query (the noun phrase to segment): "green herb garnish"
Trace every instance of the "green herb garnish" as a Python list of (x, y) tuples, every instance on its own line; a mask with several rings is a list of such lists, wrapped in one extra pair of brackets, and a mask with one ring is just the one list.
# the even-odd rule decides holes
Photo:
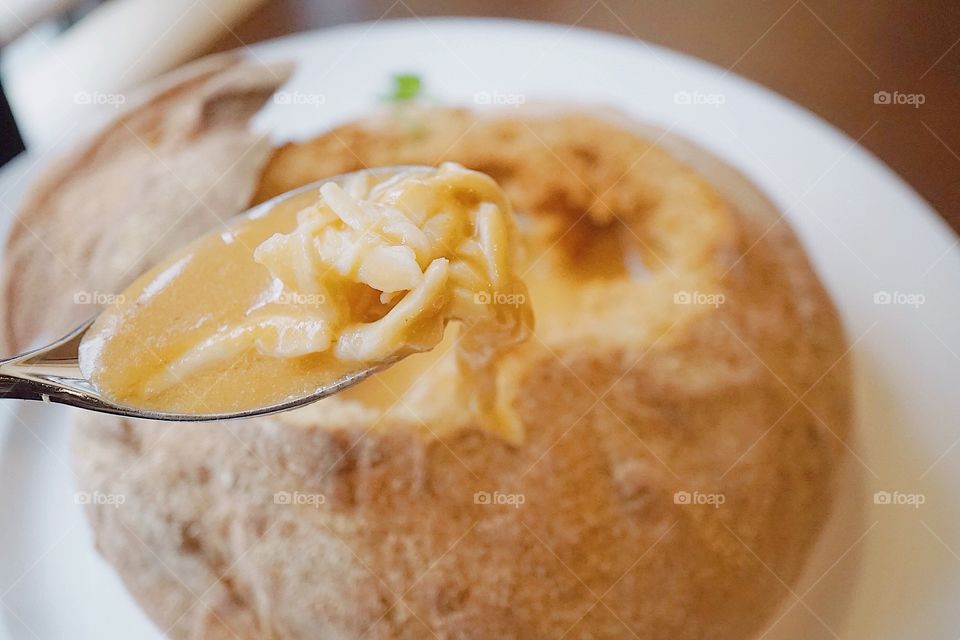
[(419, 96), (422, 88), (421, 78), (417, 75), (413, 74), (398, 74), (393, 76), (393, 87), (391, 92), (386, 97), (387, 100), (394, 102), (401, 102), (413, 100)]

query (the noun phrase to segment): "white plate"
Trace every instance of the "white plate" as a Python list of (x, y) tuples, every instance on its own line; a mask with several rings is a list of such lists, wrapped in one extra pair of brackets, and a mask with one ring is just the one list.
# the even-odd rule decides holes
[[(960, 626), (960, 505), (954, 496), (960, 493), (960, 390), (960, 257), (954, 236), (925, 203), (892, 172), (854, 142), (805, 111), (770, 92), (715, 67), (642, 42), (558, 26), (502, 21), (437, 20), (354, 25), (258, 45), (251, 54), (265, 60), (292, 58), (300, 63), (284, 104), (270, 103), (255, 124), (280, 139), (306, 137), (370, 109), (385, 91), (394, 72), (420, 73), (431, 96), (450, 103), (530, 101), (541, 98), (607, 102), (705, 145), (749, 175), (786, 211), (841, 309), (854, 349), (860, 426), (847, 469), (843, 500), (817, 550), (803, 584), (796, 588), (768, 638), (957, 638)], [(0, 434), (0, 610), (11, 638), (125, 639), (158, 637), (91, 545), (89, 532), (74, 501), (66, 450), (68, 433), (65, 409), (4, 403), (0, 415), (12, 414)], [(898, 492), (894, 500), (917, 494), (926, 502), (919, 506), (874, 504), (874, 491)], [(24, 181), (8, 174), (0, 184), (0, 202), (13, 207)], [(875, 304), (877, 292), (891, 293), (893, 304)], [(17, 173), (36, 173), (22, 162)]]

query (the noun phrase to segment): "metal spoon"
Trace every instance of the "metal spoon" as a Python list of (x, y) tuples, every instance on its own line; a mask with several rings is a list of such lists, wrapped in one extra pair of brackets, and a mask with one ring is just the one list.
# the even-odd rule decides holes
[[(155, 420), (194, 422), (243, 418), (279, 412), (302, 406), (332, 395), (361, 381), (376, 372), (394, 364), (396, 360), (346, 374), (340, 378), (318, 387), (308, 395), (268, 406), (227, 413), (193, 414), (172, 413), (121, 405), (104, 398), (82, 374), (79, 365), (79, 346), (86, 332), (94, 322), (95, 317), (62, 338), (46, 346), (0, 361), (0, 398), (35, 400), (62, 404), (103, 413)], [(431, 171), (430, 167), (398, 166), (371, 169), (335, 176), (312, 183), (277, 196), (238, 215), (236, 219), (261, 216), (281, 202), (332, 181), (340, 183), (359, 173), (393, 174), (403, 170)]]

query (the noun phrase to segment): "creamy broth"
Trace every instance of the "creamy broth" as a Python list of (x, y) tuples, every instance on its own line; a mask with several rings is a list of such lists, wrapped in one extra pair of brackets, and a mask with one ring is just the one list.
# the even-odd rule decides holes
[[(438, 346), (448, 322), (456, 320), (466, 332), (455, 348), (458, 366), (469, 373), (478, 389), (493, 388), (488, 382), (500, 354), (527, 337), (533, 320), (525, 285), (515, 274), (517, 233), (508, 200), (492, 179), (453, 164), (432, 171), (415, 170), (395, 176), (362, 174), (342, 184), (327, 184), (279, 203), (259, 217), (240, 219), (221, 232), (208, 234), (135, 281), (96, 321), (81, 346), (81, 369), (103, 395), (122, 404), (170, 412), (200, 414), (229, 412), (273, 405), (304, 396), (349, 372), (388, 363)], [(377, 374), (382, 381), (409, 379), (401, 369)], [(481, 409), (494, 403), (488, 398), (476, 402)], [(454, 348), (447, 343), (431, 360)]]

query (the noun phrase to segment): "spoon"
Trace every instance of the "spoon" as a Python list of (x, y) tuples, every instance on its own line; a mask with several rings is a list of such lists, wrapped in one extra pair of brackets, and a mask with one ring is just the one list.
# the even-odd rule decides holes
[[(280, 412), (306, 405), (339, 392), (363, 380), (374, 373), (395, 363), (396, 359), (352, 372), (318, 387), (310, 394), (267, 406), (224, 413), (186, 414), (134, 407), (116, 403), (104, 397), (82, 374), (79, 364), (79, 345), (96, 318), (92, 318), (62, 338), (46, 346), (5, 359), (0, 360), (0, 398), (32, 400), (62, 404), (103, 413), (154, 420), (195, 422), (244, 418)], [(370, 169), (331, 177), (303, 186), (270, 199), (238, 215), (236, 219), (262, 216), (279, 203), (330, 182), (342, 183), (359, 173), (379, 175), (396, 173), (402, 170), (432, 170), (427, 167), (398, 166)]]
[(310, 395), (267, 406), (227, 413), (187, 414), (165, 412), (122, 405), (104, 398), (82, 374), (79, 367), (79, 345), (95, 318), (86, 322), (62, 338), (44, 347), (0, 361), (0, 398), (31, 400), (56, 403), (108, 414), (155, 420), (192, 422), (235, 419), (281, 412), (309, 404), (334, 394), (355, 384), (394, 362), (387, 363), (348, 373), (340, 378), (316, 388)]

